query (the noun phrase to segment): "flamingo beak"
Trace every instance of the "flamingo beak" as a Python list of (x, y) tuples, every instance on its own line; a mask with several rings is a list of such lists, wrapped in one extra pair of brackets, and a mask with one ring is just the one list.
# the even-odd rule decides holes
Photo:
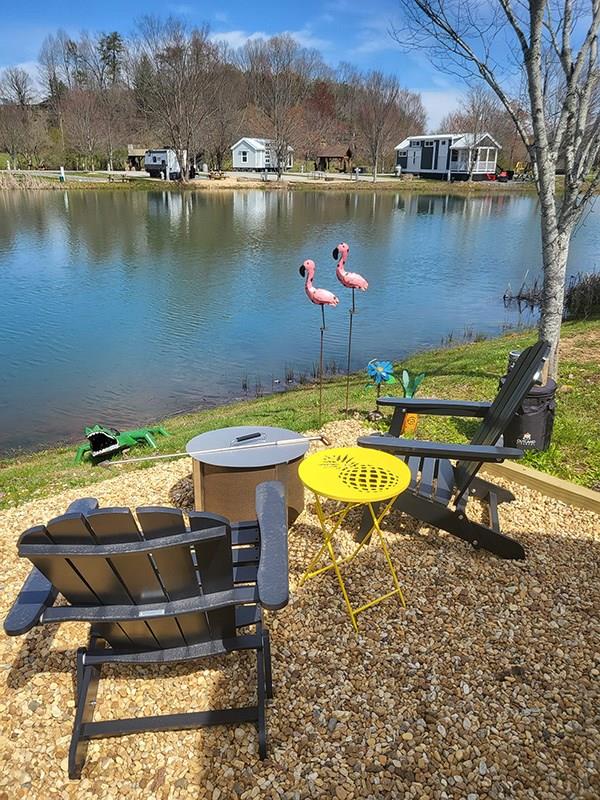
[(339, 252), (338, 247), (335, 247), (333, 250), (332, 255), (334, 260), (338, 260), (339, 256)]
[(302, 264), (299, 269), (299, 274), (303, 277), (305, 277), (306, 271), (304, 264)]

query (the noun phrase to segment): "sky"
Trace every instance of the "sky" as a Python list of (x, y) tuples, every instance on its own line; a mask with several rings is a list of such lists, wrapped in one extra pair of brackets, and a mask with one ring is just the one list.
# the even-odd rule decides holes
[(195, 24), (208, 23), (213, 38), (225, 40), (233, 47), (240, 47), (250, 38), (288, 32), (304, 45), (317, 48), (330, 66), (335, 67), (343, 60), (361, 69), (380, 69), (397, 75), (402, 85), (421, 94), (428, 116), (429, 129), (435, 129), (444, 115), (459, 106), (462, 92), (455, 79), (436, 71), (425, 58), (416, 53), (405, 54), (389, 35), (389, 25), (399, 18), (396, 0), (302, 0), (298, 3), (285, 0), (208, 0), (204, 2), (159, 2), (155, 0), (139, 0), (78, 3), (61, 0), (29, 0), (24, 4), (14, 3), (4, 6), (0, 28), (0, 67), (18, 64), (35, 74), (39, 47), (46, 35), (62, 28), (74, 36), (83, 30), (92, 32), (117, 30), (127, 33), (134, 29), (136, 19), (145, 14), (179, 16)]

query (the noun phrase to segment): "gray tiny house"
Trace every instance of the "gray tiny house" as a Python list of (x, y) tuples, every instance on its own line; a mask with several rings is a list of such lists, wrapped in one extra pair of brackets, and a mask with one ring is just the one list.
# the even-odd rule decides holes
[[(231, 147), (233, 168), (235, 170), (265, 171), (276, 170), (278, 166), (278, 161), (273, 140), (260, 138), (243, 137)], [(282, 169), (290, 169), (293, 165), (293, 149), (288, 145), (286, 163)]]
[(485, 132), (479, 135), (467, 134), (441, 134), (412, 136), (407, 138), (395, 147), (397, 171), (403, 173), (450, 180), (467, 180), (471, 165), (473, 164), (472, 176), (474, 180), (484, 180), (488, 174), (496, 174), (498, 151), (502, 148), (489, 133)]

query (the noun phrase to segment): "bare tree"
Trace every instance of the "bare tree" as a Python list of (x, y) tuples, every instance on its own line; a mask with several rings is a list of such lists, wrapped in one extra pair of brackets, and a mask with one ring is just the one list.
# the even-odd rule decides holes
[(225, 160), (230, 154), (230, 147), (240, 134), (243, 117), (244, 77), (238, 68), (233, 62), (233, 55), (225, 45), (219, 45), (219, 62), (215, 68), (213, 78), (215, 86), (215, 93), (211, 115), (206, 121), (204, 133), (204, 141), (208, 157), (215, 168), (219, 171), (223, 169)]
[(262, 110), (269, 121), (274, 142), (278, 176), (279, 180), (288, 160), (288, 147), (297, 140), (297, 135), (302, 126), (302, 112), (301, 105), (309, 93), (312, 81), (322, 64), (320, 57), (315, 51), (303, 48), (288, 34), (264, 40), (260, 39), (247, 42), (241, 54), (241, 63), (246, 72), (250, 102)]
[(64, 122), (66, 142), (84, 156), (84, 169), (95, 170), (97, 156), (103, 145), (104, 129), (104, 116), (95, 91), (83, 88), (77, 88), (70, 91), (64, 106)]
[(400, 92), (400, 86), (395, 76), (387, 76), (379, 71), (374, 71), (362, 76), (357, 105), (357, 124), (366, 146), (371, 163), (374, 183), (376, 181), (378, 166), (385, 149), (390, 143), (395, 132), (394, 118)]
[(181, 21), (171, 17), (163, 22), (155, 18), (145, 16), (140, 25), (140, 31), (134, 63), (134, 78), (143, 111), (152, 122), (158, 134), (175, 149), (182, 172), (182, 179), (187, 180), (192, 159), (201, 147), (201, 133), (214, 108), (215, 99), (219, 86), (214, 79), (219, 60), (217, 47), (209, 41), (207, 29), (189, 28)]
[(24, 110), (32, 105), (35, 99), (35, 95), (32, 79), (28, 72), (19, 67), (10, 67), (5, 69), (0, 77), (0, 98), (3, 102), (13, 104)]
[(358, 143), (357, 138), (358, 134), (357, 127), (357, 111), (361, 78), (360, 73), (350, 64), (342, 62), (337, 70), (335, 91), (336, 99), (336, 117), (342, 124), (346, 132), (346, 139), (352, 150), (356, 153)]
[[(487, 3), (474, 3), (467, 0), (399, 0), (405, 24), (393, 29), (392, 34), (401, 45), (426, 50), (435, 65), (469, 80), (482, 79), (497, 96), (512, 119), (531, 155), (541, 210), (542, 257), (544, 278), (540, 326), (540, 336), (552, 344), (550, 375), (556, 378), (558, 366), (558, 350), (563, 312), (566, 268), (572, 234), (586, 206), (600, 184), (600, 134), (598, 38), (600, 23), (600, 0), (493, 0)], [(512, 97), (520, 80), (525, 84), (531, 128), (525, 123)], [(560, 198), (556, 198), (556, 172), (559, 159), (565, 161), (564, 189)]]
[[(482, 132), (488, 132), (502, 147), (497, 160), (507, 168), (512, 167), (517, 160), (528, 160), (528, 154), (512, 119), (494, 93), (480, 85), (470, 87), (460, 108), (446, 115), (442, 120), (438, 128), (438, 133), (468, 133), (476, 140)], [(519, 105), (515, 100), (515, 111), (520, 117), (524, 126), (528, 126), (526, 116)], [(473, 166), (476, 159), (472, 159)]]
[(41, 150), (47, 141), (45, 113), (35, 105), (36, 95), (32, 78), (26, 71), (18, 67), (11, 67), (4, 70), (0, 75), (0, 138), (3, 148), (7, 150), (12, 160), (13, 166), (17, 166), (21, 157), (25, 160), (27, 166), (31, 168), (39, 162)]

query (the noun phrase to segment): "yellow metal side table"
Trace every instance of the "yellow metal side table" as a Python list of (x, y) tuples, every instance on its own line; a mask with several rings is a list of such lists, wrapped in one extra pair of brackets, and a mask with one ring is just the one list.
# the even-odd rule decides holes
[[(411, 473), (406, 464), (389, 453), (361, 447), (347, 447), (322, 450), (307, 457), (299, 466), (299, 476), (304, 485), (314, 493), (317, 514), (323, 533), (323, 545), (311, 560), (301, 580), (301, 586), (306, 580), (331, 569), (335, 571), (346, 606), (354, 628), (358, 633), (357, 614), (397, 594), (404, 607), (405, 602), (398, 580), (380, 525), (396, 499), (410, 485)], [(358, 607), (352, 607), (340, 569), (341, 565), (351, 562), (365, 545), (369, 542), (374, 532), (377, 533), (394, 585), (393, 590)], [(333, 545), (333, 538), (351, 510), (358, 506), (368, 506), (373, 523), (370, 530), (351, 555), (341, 560), (336, 557)], [(329, 515), (325, 514), (321, 498), (339, 501), (343, 507)], [(318, 562), (327, 553), (331, 563), (316, 569)], [(372, 504), (385, 502), (383, 510), (376, 514)]]

